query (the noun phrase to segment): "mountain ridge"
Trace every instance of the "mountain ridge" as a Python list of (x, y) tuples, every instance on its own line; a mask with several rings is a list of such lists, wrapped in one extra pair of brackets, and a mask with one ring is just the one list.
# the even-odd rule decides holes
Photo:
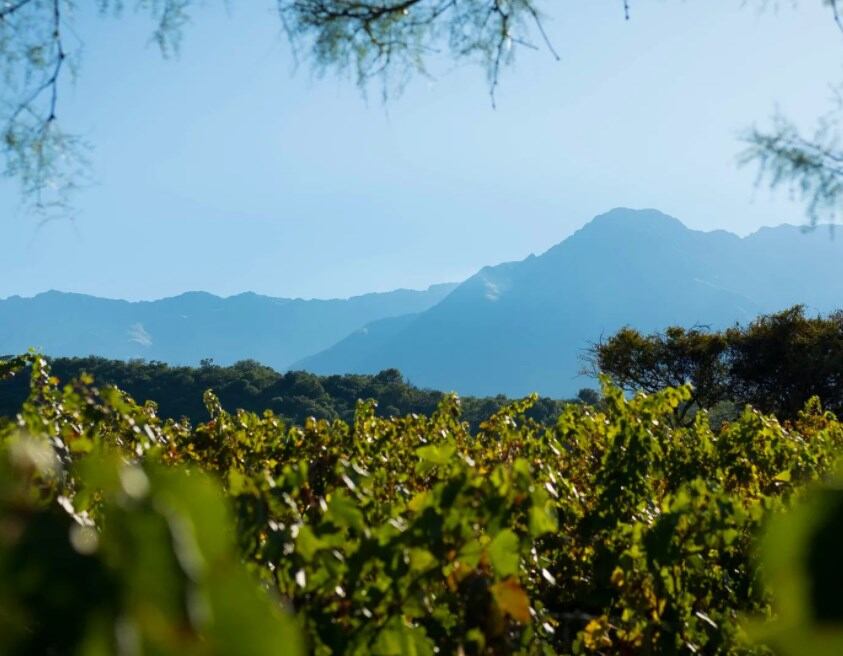
[(8, 300), (31, 300), (46, 296), (81, 297), (132, 304), (143, 304), (182, 299), (188, 297), (202, 297), (220, 300), (228, 300), (243, 297), (254, 297), (271, 300), (282, 301), (322, 302), (345, 301), (371, 297), (386, 296), (402, 293), (424, 293), (436, 291), (443, 289), (452, 289), (459, 283), (434, 283), (422, 289), (414, 289), (401, 287), (387, 291), (367, 292), (346, 297), (330, 297), (326, 298), (308, 297), (281, 297), (263, 294), (248, 290), (225, 296), (201, 290), (186, 290), (177, 294), (153, 299), (125, 299), (109, 297), (103, 297), (83, 292), (57, 290), (52, 288), (29, 296), (14, 294), (0, 298), (0, 302)]
[[(577, 377), (582, 364), (578, 356), (594, 342), (627, 324), (650, 332), (673, 324), (721, 327), (800, 302), (825, 312), (843, 302), (842, 285), (810, 286), (810, 280), (843, 280), (842, 248), (809, 237), (807, 242), (794, 243), (795, 235), (804, 236), (798, 227), (786, 224), (742, 237), (724, 230), (700, 231), (685, 227), (679, 220), (656, 210), (615, 209), (600, 215), (542, 254), (481, 269), (444, 298), (393, 334), (373, 339), (344, 340), (326, 351), (293, 364), (316, 373), (372, 373), (387, 366), (396, 367), (418, 385), (482, 395), (500, 393), (516, 396), (534, 391), (555, 396), (568, 396), (586, 383)], [(786, 273), (779, 264), (784, 259), (791, 263)], [(365, 356), (360, 355), (360, 343), (365, 342)]]
[(226, 365), (242, 359), (255, 359), (283, 371), (294, 361), (328, 347), (349, 333), (374, 320), (413, 313), (430, 307), (452, 290), (454, 284), (439, 284), (422, 291), (400, 290), (360, 295), (341, 300), (321, 299), (309, 300), (270, 297), (248, 292), (225, 297), (193, 291), (162, 299), (134, 301), (101, 298), (84, 294), (51, 290), (31, 297), (12, 296), (0, 301), (0, 353), (16, 353), (34, 346), (53, 356), (95, 355), (123, 359), (161, 360), (176, 365), (195, 365), (207, 357)]
[(302, 368), (320, 374), (351, 373), (371, 374), (397, 367), (416, 385), (485, 396), (499, 393), (516, 396), (535, 391), (555, 397), (572, 396), (580, 387), (594, 383), (578, 377), (582, 356), (590, 344), (626, 325), (650, 332), (671, 325), (705, 325), (718, 328), (801, 302), (813, 311), (829, 311), (843, 304), (843, 246), (818, 230), (807, 234), (801, 227), (785, 223), (740, 236), (722, 229), (710, 231), (687, 228), (676, 218), (656, 210), (617, 208), (599, 215), (540, 254), (484, 267), (461, 283), (434, 285), (422, 291), (400, 289), (337, 299), (282, 298), (246, 292), (225, 297), (194, 290), (163, 299), (127, 301), (52, 290), (28, 298), (15, 296), (0, 301), (0, 352), (19, 352), (33, 345), (50, 355), (96, 355), (126, 359), (138, 358), (190, 365), (209, 357), (222, 364), (252, 358), (280, 370)]

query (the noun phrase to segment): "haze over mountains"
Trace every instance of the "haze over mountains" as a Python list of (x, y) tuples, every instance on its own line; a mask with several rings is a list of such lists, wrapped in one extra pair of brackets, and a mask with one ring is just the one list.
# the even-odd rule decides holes
[(440, 285), (423, 292), (400, 291), (332, 301), (279, 300), (248, 293), (224, 299), (199, 292), (153, 302), (133, 303), (51, 292), (28, 299), (16, 297), (0, 301), (0, 352), (14, 353), (35, 345), (51, 355), (99, 355), (121, 358), (141, 357), (191, 365), (208, 356), (222, 364), (251, 357), (278, 369), (300, 368), (319, 373), (372, 373), (395, 366), (416, 385), (476, 395), (540, 393), (564, 398), (595, 382), (579, 376), (582, 354), (591, 343), (627, 324), (650, 332), (672, 324), (720, 327), (803, 302), (813, 312), (826, 312), (843, 306), (843, 244), (822, 228), (806, 235), (796, 226), (767, 227), (743, 239), (726, 231), (702, 232), (688, 229), (680, 221), (654, 210), (617, 209), (597, 217), (567, 239), (538, 256), (485, 268), (459, 285)]
[(311, 300), (276, 298), (249, 293), (223, 298), (201, 292), (191, 292), (155, 301), (130, 302), (52, 291), (30, 298), (12, 297), (0, 301), (0, 353), (20, 353), (33, 346), (53, 356), (97, 355), (119, 359), (140, 358), (194, 366), (204, 358), (213, 358), (217, 364), (230, 364), (242, 359), (255, 359), (280, 371), (286, 370), (291, 363), (328, 347), (368, 322), (425, 310), (441, 300), (455, 285), (435, 285), (424, 291), (402, 290), (364, 295), (341, 300)]
[(594, 382), (579, 375), (583, 350), (626, 324), (649, 332), (673, 325), (721, 327), (801, 302), (823, 313), (843, 305), (843, 245), (822, 229), (806, 234), (796, 226), (767, 227), (743, 239), (726, 231), (704, 232), (690, 230), (676, 219), (653, 210), (617, 209), (597, 217), (560, 244), (541, 255), (482, 269), (432, 308), (416, 316), (382, 320), (367, 326), (324, 352), (298, 362), (295, 366), (319, 373), (347, 372), (372, 373), (387, 366), (399, 368), (414, 384), (480, 395), (499, 393), (521, 395), (534, 391), (563, 398)]

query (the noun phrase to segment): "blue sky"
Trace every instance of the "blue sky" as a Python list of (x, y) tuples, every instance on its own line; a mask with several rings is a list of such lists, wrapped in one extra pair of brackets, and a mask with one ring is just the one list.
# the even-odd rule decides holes
[(616, 206), (654, 207), (678, 217), (690, 227), (748, 233), (763, 225), (804, 222), (803, 209), (785, 194), (754, 188), (754, 170), (736, 168), (739, 132), (754, 121), (763, 123), (776, 107), (805, 124), (829, 107), (831, 83), (840, 81), (842, 38), (818, 0), (761, 13), (737, 0), (637, 0), (628, 24), (615, 0), (592, 0), (557, 9), (548, 1), (548, 31), (563, 60), (557, 62), (546, 52), (522, 52), (514, 67), (504, 71), (493, 111), (481, 69), (434, 61), (434, 80), (415, 79), (401, 96), (382, 106), (376, 87), (367, 102), (349, 79), (313, 76), (305, 65), (296, 70), (271, 2), (209, 3), (196, 14), (177, 60), (163, 61), (148, 43), (150, 24), (138, 16), (115, 20), (82, 15), (76, 29), (85, 44), (80, 77), (63, 95), (60, 111), (65, 127), (83, 133), (95, 147), (91, 158), (97, 182), (77, 198), (78, 218), (37, 227), (33, 218), (19, 212), (15, 184), (0, 181), (0, 297), (57, 289), (130, 299), (156, 298), (198, 288), (225, 295), (247, 290), (278, 296), (335, 297), (463, 279), (483, 266), (547, 250), (595, 215)]

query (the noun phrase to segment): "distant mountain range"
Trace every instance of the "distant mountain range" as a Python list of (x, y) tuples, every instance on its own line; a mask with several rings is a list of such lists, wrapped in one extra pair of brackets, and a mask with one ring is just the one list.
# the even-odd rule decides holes
[(249, 293), (223, 298), (198, 291), (155, 301), (133, 302), (51, 291), (30, 298), (12, 297), (0, 301), (0, 353), (20, 353), (33, 346), (52, 356), (96, 355), (119, 359), (139, 358), (193, 366), (205, 358), (213, 358), (218, 365), (230, 364), (242, 359), (255, 359), (280, 371), (286, 370), (293, 362), (329, 347), (350, 333), (373, 321), (427, 310), (444, 298), (457, 285), (441, 284), (422, 291), (402, 290), (358, 296), (343, 300), (311, 300), (276, 298)]
[(190, 365), (208, 356), (223, 364), (250, 357), (280, 370), (297, 367), (319, 373), (370, 373), (398, 367), (414, 385), (477, 395), (521, 395), (533, 391), (564, 398), (595, 382), (578, 376), (582, 354), (591, 344), (627, 324), (648, 332), (673, 325), (721, 327), (803, 302), (811, 311), (826, 312), (843, 306), (843, 244), (824, 228), (808, 233), (789, 225), (762, 229), (744, 239), (724, 231), (704, 232), (688, 229), (680, 221), (654, 210), (616, 209), (598, 217), (542, 255), (484, 268), (460, 285), (440, 285), (421, 292), (403, 290), (331, 301), (276, 299), (247, 293), (224, 299), (198, 292), (159, 301), (132, 303), (57, 292), (0, 301), (0, 352), (14, 353), (35, 345), (51, 355), (100, 355), (122, 359), (136, 357)]
[(798, 226), (767, 227), (743, 239), (726, 231), (702, 232), (689, 229), (676, 219), (654, 210), (615, 209), (592, 220), (582, 229), (541, 255), (482, 269), (435, 306), (419, 314), (375, 321), (323, 352), (304, 359), (293, 366), (322, 374), (336, 372), (372, 373), (386, 367), (397, 367), (416, 385), (479, 395), (495, 394), (520, 395), (535, 391), (557, 397), (569, 396), (593, 381), (578, 376), (583, 352), (593, 343), (626, 325), (650, 332), (672, 325), (721, 327), (802, 302), (814, 311), (829, 311), (843, 305), (843, 244), (824, 228), (805, 234)]

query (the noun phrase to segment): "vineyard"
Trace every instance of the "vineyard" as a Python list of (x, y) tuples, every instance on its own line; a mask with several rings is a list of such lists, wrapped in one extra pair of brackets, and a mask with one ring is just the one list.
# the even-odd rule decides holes
[(834, 483), (835, 463), (843, 447), (843, 426), (813, 398), (796, 418), (783, 423), (749, 408), (716, 428), (703, 409), (689, 422), (676, 419), (692, 392), (673, 387), (632, 398), (605, 382), (600, 405), (566, 404), (555, 422), (539, 424), (527, 414), (535, 398), (524, 399), (497, 410), (473, 431), (461, 417), (459, 398), (446, 396), (430, 416), (379, 417), (372, 403), (360, 402), (352, 423), (311, 419), (293, 426), (272, 413), (226, 412), (211, 391), (203, 397), (209, 418), (203, 423), (159, 419), (154, 403), (139, 404), (115, 387), (99, 385), (88, 375), (59, 383), (42, 357), (29, 354), (0, 363), (0, 377), (31, 375), (30, 394), (15, 416), (0, 419), (0, 651), (4, 654), (407, 654), (843, 654), (843, 566), (838, 555), (843, 531), (843, 489)]

